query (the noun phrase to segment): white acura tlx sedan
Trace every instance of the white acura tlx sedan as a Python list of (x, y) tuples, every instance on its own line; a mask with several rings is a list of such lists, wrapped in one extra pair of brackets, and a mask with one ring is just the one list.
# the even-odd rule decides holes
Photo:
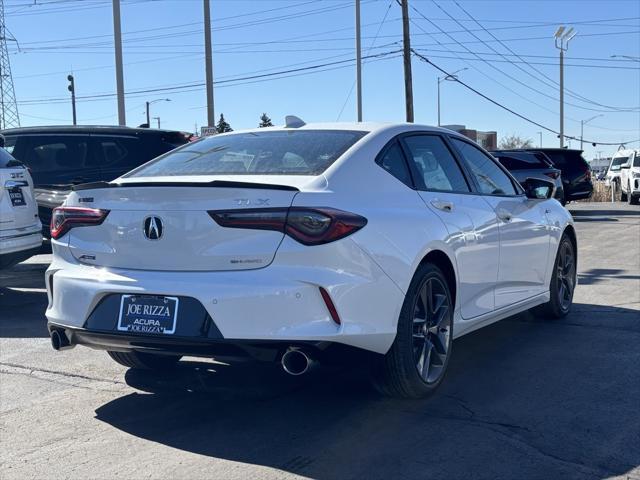
[(60, 350), (80, 345), (106, 350), (115, 361), (130, 368), (169, 369), (184, 355), (208, 357), (247, 355), (257, 359), (279, 362), (289, 374), (300, 375), (314, 363), (332, 362), (353, 351), (372, 357), (365, 362), (377, 387), (386, 394), (416, 398), (433, 392), (443, 380), (452, 351), (452, 339), (532, 307), (547, 317), (563, 317), (570, 311), (576, 280), (577, 240), (571, 216), (553, 197), (553, 183), (531, 178), (520, 184), (488, 153), (461, 135), (448, 130), (412, 124), (307, 124), (295, 117), (288, 117), (286, 126), (215, 135), (183, 146), (151, 161), (111, 182), (80, 185), (53, 214), (51, 231), (54, 259), (45, 276), (49, 301), (46, 314), (53, 347)]

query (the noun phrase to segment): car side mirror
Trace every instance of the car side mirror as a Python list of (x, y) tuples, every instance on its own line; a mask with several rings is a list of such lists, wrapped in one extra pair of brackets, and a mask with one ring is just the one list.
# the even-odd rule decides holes
[(521, 184), (525, 191), (527, 198), (534, 199), (546, 199), (550, 198), (554, 195), (555, 191), (555, 184), (552, 182), (540, 179), (534, 178), (528, 178)]

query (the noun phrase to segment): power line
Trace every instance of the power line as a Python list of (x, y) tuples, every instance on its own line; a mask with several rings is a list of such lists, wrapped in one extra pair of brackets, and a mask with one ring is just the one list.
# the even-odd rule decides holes
[[(275, 76), (280, 76), (305, 72), (313, 70), (317, 70), (338, 65), (349, 66), (344, 64), (352, 63), (355, 59), (351, 58), (350, 59), (328, 62), (320, 64), (268, 73), (231, 78), (226, 80), (219, 80), (214, 82), (215, 85), (222, 85), (252, 80), (262, 79)], [(197, 88), (204, 86), (205, 82), (192, 82), (192, 83), (161, 87), (149, 88), (130, 91), (125, 95), (133, 95), (147, 93), (155, 93), (166, 92), (184, 89)], [(68, 101), (68, 99), (63, 97), (55, 98), (44, 98), (25, 100), (20, 102), (21, 104), (28, 105), (47, 103), (58, 103)], [(105, 98), (111, 98), (115, 96), (115, 93), (104, 93), (78, 96), (77, 101), (84, 101)], [(361, 57), (364, 59), (378, 59), (391, 56), (399, 53), (399, 50), (395, 50)]]
[[(496, 41), (512, 54), (516, 56), (520, 61), (530, 67), (530, 68), (539, 75), (534, 75), (524, 69), (514, 62), (514, 65), (519, 69), (526, 72), (530, 76), (547, 85), (549, 85), (550, 81), (554, 88), (559, 87), (559, 83), (534, 66), (530, 63), (526, 61), (507, 45), (496, 37), (493, 33), (488, 30), (455, 0), (454, 1), (457, 7), (461, 10), (472, 20)], [(569, 89), (565, 89), (567, 94), (572, 97), (587, 103), (598, 106), (615, 110), (626, 110), (624, 108), (602, 104), (591, 100), (583, 96), (576, 93)], [(484, 43), (489, 48), (506, 59), (506, 56), (494, 49), (491, 45)], [(540, 78), (540, 76), (548, 80), (544, 83)], [(599, 67), (603, 69), (608, 67)]]
[[(520, 113), (489, 97), (462, 81), (456, 76), (452, 76), (451, 74), (416, 51), (412, 49), (412, 53), (424, 62), (432, 66), (444, 74), (474, 93), (502, 109), (516, 116), (525, 121), (553, 134), (559, 135), (559, 132)], [(583, 139), (584, 142), (600, 145), (613, 145), (626, 144), (640, 142), (640, 139), (620, 142), (598, 142), (596, 141)], [(580, 140), (579, 137), (564, 135), (565, 139)]]

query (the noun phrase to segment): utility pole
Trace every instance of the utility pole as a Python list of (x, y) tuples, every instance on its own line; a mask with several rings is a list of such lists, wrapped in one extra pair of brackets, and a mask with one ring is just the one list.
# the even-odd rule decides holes
[(205, 62), (207, 109), (207, 126), (215, 126), (214, 107), (213, 76), (212, 55), (211, 32), (210, 5), (210, 0), (203, 0), (204, 12), (204, 31), (205, 53)]
[(70, 74), (66, 77), (69, 82), (68, 89), (71, 93), (72, 111), (73, 126), (77, 125), (76, 106), (75, 89), (74, 76)]
[(410, 123), (414, 122), (413, 99), (412, 82), (411, 59), (410, 33), (409, 26), (408, 0), (401, 0), (403, 28), (403, 49), (404, 71), (405, 94), (406, 114), (406, 121)]
[(540, 134), (539, 135), (539, 147), (542, 148), (542, 138), (543, 132), (540, 131), (536, 133)]
[(114, 37), (115, 53), (115, 63), (117, 92), (118, 116), (119, 125), (123, 126), (126, 125), (125, 100), (124, 95), (123, 63), (122, 52), (122, 35), (121, 28), (120, 5), (120, 0), (112, 0), (113, 12)]
[(150, 110), (149, 105), (150, 107), (150, 102), (148, 101), (145, 102), (146, 106), (146, 124), (149, 129), (150, 126)]
[(560, 86), (560, 130), (559, 134), (560, 140), (560, 148), (564, 148), (564, 138), (565, 140), (564, 131), (564, 53), (568, 48), (569, 41), (578, 33), (572, 27), (565, 31), (565, 26), (560, 26), (554, 35), (556, 48), (560, 50), (560, 58), (559, 62), (560, 70), (559, 74)]
[(355, 23), (356, 43), (356, 87), (357, 109), (357, 121), (362, 123), (362, 86), (361, 71), (362, 67), (361, 52), (361, 40), (360, 17), (360, 0), (355, 0), (355, 17), (356, 25)]

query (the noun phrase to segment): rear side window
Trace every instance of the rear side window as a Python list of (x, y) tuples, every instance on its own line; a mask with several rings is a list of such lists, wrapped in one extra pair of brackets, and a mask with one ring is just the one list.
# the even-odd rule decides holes
[(412, 184), (410, 173), (400, 146), (396, 140), (394, 143), (386, 149), (378, 159), (377, 163), (384, 169), (407, 186), (411, 186)]
[(24, 156), (25, 163), (35, 172), (43, 172), (62, 171), (83, 168), (86, 164), (88, 153), (88, 140), (82, 137), (44, 136), (42, 137), (34, 137), (30, 140), (28, 149)]
[(404, 141), (411, 156), (419, 180), (427, 190), (454, 192), (470, 192), (469, 188), (456, 161), (444, 142), (440, 137), (432, 135), (414, 135), (405, 137)]
[(531, 155), (513, 156), (494, 155), (504, 167), (511, 171), (517, 170), (536, 169), (544, 169), (549, 168), (547, 164), (532, 154)]
[(637, 152), (634, 156), (634, 160), (633, 165), (635, 167), (640, 167), (640, 156)]
[(227, 174), (237, 175), (319, 175), (325, 170), (349, 148), (367, 133), (359, 131), (327, 130), (294, 130), (288, 131), (252, 132), (209, 137), (174, 150), (152, 161), (129, 173), (125, 177), (138, 177)]
[(148, 154), (145, 153), (141, 146), (141, 141), (136, 137), (126, 137), (92, 136), (96, 146), (96, 150), (100, 163), (103, 168), (121, 168), (125, 171), (141, 164), (150, 159)]

